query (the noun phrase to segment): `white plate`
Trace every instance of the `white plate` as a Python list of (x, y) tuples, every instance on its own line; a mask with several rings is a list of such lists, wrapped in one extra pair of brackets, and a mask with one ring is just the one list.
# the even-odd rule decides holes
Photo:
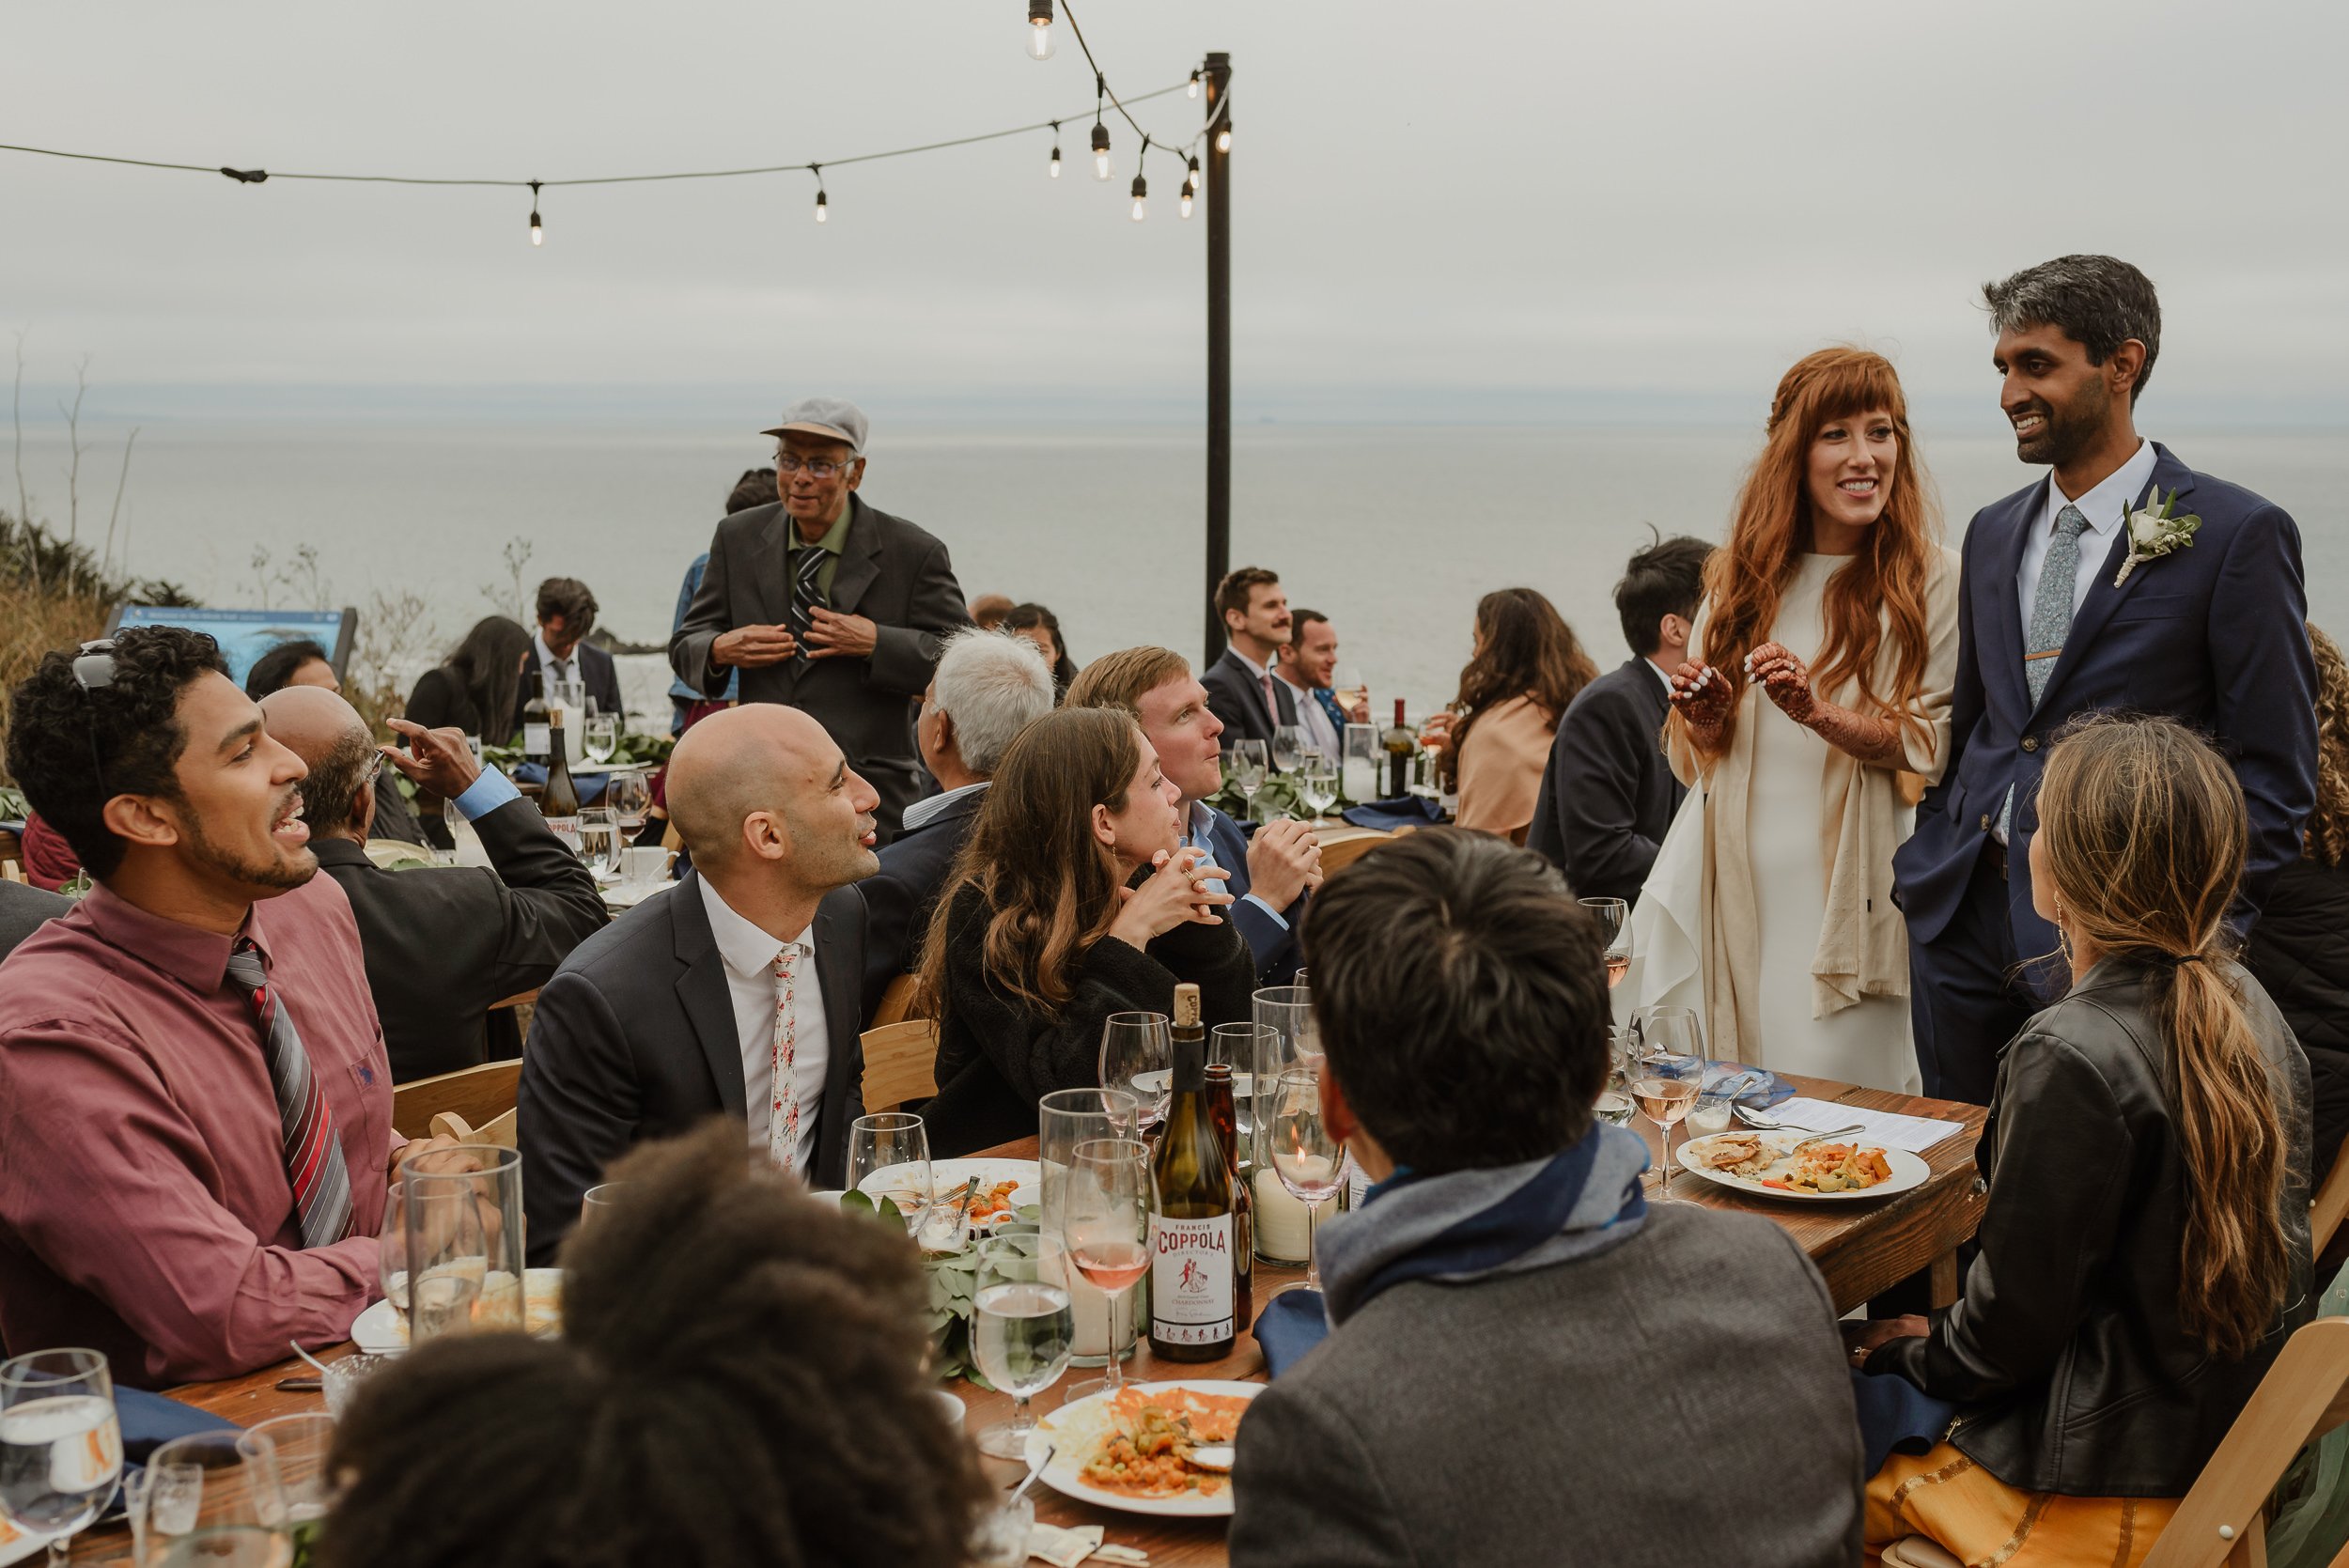
[[(1737, 1191), (1774, 1200), (1808, 1203), (1867, 1201), (1910, 1190), (1926, 1183), (1932, 1168), (1919, 1156), (1900, 1149), (1867, 1144), (1863, 1139), (1841, 1140), (1880, 1149), (1892, 1172), (1890, 1178), (1868, 1188), (1832, 1193), (1798, 1192), (1769, 1187), (1755, 1179), (1712, 1169), (1697, 1162), (1693, 1154), (1727, 1134), (1713, 1134), (1685, 1141), (1676, 1152), (1681, 1169)], [(1797, 1129), (1755, 1134), (1766, 1147), (1783, 1153), (1811, 1135)]]
[[(1097, 1488), (1078, 1479), (1107, 1429), (1107, 1391), (1067, 1404), (1043, 1416), (1027, 1441), (1026, 1461), (1033, 1469), (1050, 1448), (1058, 1451), (1041, 1474), (1045, 1483), (1067, 1498), (1114, 1510), (1154, 1515), (1190, 1517), (1228, 1517), (1234, 1513), (1232, 1485), (1226, 1483), (1212, 1497), (1189, 1496), (1170, 1498), (1142, 1498)], [(1179, 1389), (1205, 1394), (1253, 1399), (1266, 1388), (1262, 1383), (1181, 1379), (1126, 1386), (1146, 1391)]]
[[(365, 1310), (351, 1325), (350, 1335), (359, 1352), (373, 1354), (398, 1354), (409, 1348), (408, 1330), (389, 1299), (380, 1299)], [(524, 1271), (528, 1297), (534, 1305), (558, 1299), (564, 1272), (556, 1267), (534, 1267)], [(559, 1330), (559, 1308), (546, 1332), (550, 1337)]]
[[(939, 1201), (953, 1203), (971, 1178), (977, 1177), (982, 1190), (1007, 1180), (1020, 1183), (1008, 1197), (1014, 1208), (1040, 1203), (1039, 1173), (1037, 1161), (1003, 1158), (956, 1158), (931, 1161), (933, 1189)], [(876, 1172), (860, 1184), (860, 1190), (876, 1199), (889, 1191), (899, 1167), (888, 1167)]]
[[(1171, 1094), (1172, 1069), (1160, 1069), (1133, 1075), (1130, 1081), (1135, 1089), (1160, 1095)], [(1235, 1073), (1233, 1083), (1235, 1099), (1248, 1099), (1252, 1097), (1252, 1073)]]

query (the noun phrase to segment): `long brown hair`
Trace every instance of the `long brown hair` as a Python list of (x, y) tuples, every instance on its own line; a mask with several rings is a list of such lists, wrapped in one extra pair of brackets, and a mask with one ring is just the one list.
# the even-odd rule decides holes
[(2315, 707), (2318, 721), (2317, 799), (2306, 831), (2306, 857), (2338, 868), (2349, 855), (2349, 663), (2331, 638), (2311, 624), (2307, 628), (2312, 648), (2317, 680)]
[[(1823, 694), (1856, 679), (1861, 710), (1885, 712), (1905, 724), (1923, 682), (1928, 651), (1926, 591), (1937, 534), (1937, 518), (1915, 451), (1903, 391), (1893, 366), (1879, 354), (1851, 347), (1835, 347), (1805, 356), (1784, 374), (1771, 406), (1766, 443), (1739, 493), (1729, 540), (1708, 562), (1703, 658), (1728, 685), (1731, 703), (1719, 745), (1727, 751), (1745, 686), (1744, 657), (1770, 638), (1783, 595), (1812, 532), (1807, 471), (1810, 452), (1820, 431), (1830, 422), (1879, 411), (1890, 414), (1899, 443), (1885, 505), (1859, 552), (1828, 578), (1821, 606), (1826, 636), (1813, 662), (1812, 684)], [(1888, 626), (1895, 652), (1889, 691), (1875, 691), (1876, 664)]]
[(985, 895), (990, 913), (984, 941), (984, 962), (990, 979), (1022, 1001), (1055, 1016), (1074, 993), (1069, 972), (1078, 958), (1106, 933), (1120, 908), (1121, 867), (1092, 830), (1093, 806), (1121, 810), (1141, 762), (1141, 734), (1131, 714), (1119, 709), (1062, 707), (1031, 722), (1006, 749), (971, 831), (937, 902), (920, 961), (917, 1006), (943, 1020), (950, 1003), (945, 983), (948, 911), (963, 887), (975, 885)]
[(2181, 1320), (2215, 1354), (2238, 1359), (2263, 1341), (2289, 1286), (2290, 1251), (2279, 1211), (2286, 1173), (2287, 1147), (2271, 1081), (2228, 958), (2225, 917), (2238, 889), (2247, 854), (2248, 818), (2244, 795), (2231, 768), (2209, 744), (2173, 720), (2088, 720), (2066, 734), (2049, 754), (2039, 800), (2041, 835), (2064, 923), (2109, 958), (2143, 970), (2151, 1009), (2168, 1046), (2164, 1085), (2185, 1161), (2186, 1228), (2181, 1246)]
[(1543, 709), (1553, 727), (1580, 691), (1597, 676), (1597, 669), (1568, 625), (1547, 598), (1531, 588), (1512, 587), (1486, 593), (1476, 608), (1477, 651), (1461, 671), (1455, 708), (1463, 715), (1439, 760), (1443, 778), (1455, 779), (1462, 744), (1478, 719), (1492, 706), (1524, 696)]

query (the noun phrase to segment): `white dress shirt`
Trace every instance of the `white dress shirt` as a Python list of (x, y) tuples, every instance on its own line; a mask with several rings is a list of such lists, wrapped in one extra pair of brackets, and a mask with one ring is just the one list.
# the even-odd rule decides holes
[(987, 789), (992, 780), (980, 780), (910, 803), (902, 811), (901, 832), (910, 832), (937, 816), (956, 801)]
[(1293, 698), (1299, 723), (1304, 730), (1308, 742), (1335, 763), (1343, 759), (1343, 740), (1325, 710), (1311, 691), (1299, 687), (1275, 670), (1275, 679), (1289, 691)]
[[(706, 877), (698, 879), (708, 920), (725, 970), (743, 1068), (749, 1148), (762, 1157), (769, 1151), (777, 994), (773, 962), (786, 944), (731, 908)], [(801, 952), (794, 968), (794, 1085), (800, 1108), (801, 1132), (796, 1169), (804, 1175), (816, 1156), (818, 1118), (829, 1058), (829, 1038), (823, 993), (815, 960), (813, 924), (791, 942)]]
[(533, 629), (533, 643), (542, 673), (550, 687), (558, 680), (568, 681), (579, 677), (578, 650), (575, 645), (570, 656), (558, 661), (551, 652), (542, 629)]
[(2142, 441), (2131, 458), (2081, 498), (2065, 498), (2051, 473), (2041, 516), (2026, 542), (2018, 571), (2022, 628), (2028, 632), (2031, 625), (2038, 582), (2052, 540), (2057, 518), (2066, 505), (2077, 507), (2088, 523), (2080, 540), (2080, 567), (2075, 580), (2073, 612), (2076, 616), (2092, 588), (2130, 509), (2134, 508), (2150, 483), (2157, 457), (2151, 442)]

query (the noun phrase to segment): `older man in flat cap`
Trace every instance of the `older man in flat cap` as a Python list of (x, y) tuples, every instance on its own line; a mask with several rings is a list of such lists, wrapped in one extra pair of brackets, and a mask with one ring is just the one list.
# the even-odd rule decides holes
[(669, 646), (671, 663), (681, 681), (714, 697), (724, 692), (730, 673), (740, 673), (739, 701), (797, 706), (821, 723), (879, 796), (879, 841), (895, 836), (904, 808), (920, 795), (924, 777), (911, 728), (915, 706), (929, 681), (944, 635), (969, 622), (965, 603), (943, 544), (917, 525), (871, 506), (857, 494), (865, 472), (866, 416), (845, 399), (817, 397), (793, 404), (774, 429), (779, 502), (734, 513), (719, 523), (700, 586)]

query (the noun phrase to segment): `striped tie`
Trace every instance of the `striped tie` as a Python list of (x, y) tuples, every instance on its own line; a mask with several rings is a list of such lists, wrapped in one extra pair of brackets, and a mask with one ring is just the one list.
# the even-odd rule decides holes
[(289, 1014), (278, 1006), (259, 949), (249, 938), (239, 938), (226, 965), (227, 978), (248, 995), (260, 1024), (283, 1130), (283, 1145), (305, 1249), (337, 1242), (349, 1234), (353, 1213), (351, 1189), (333, 1116)]
[(804, 662), (812, 657), (806, 639), (813, 625), (812, 611), (826, 604), (817, 582), (827, 554), (823, 549), (804, 545), (793, 554), (793, 584), (788, 621), (795, 638), (795, 660)]

